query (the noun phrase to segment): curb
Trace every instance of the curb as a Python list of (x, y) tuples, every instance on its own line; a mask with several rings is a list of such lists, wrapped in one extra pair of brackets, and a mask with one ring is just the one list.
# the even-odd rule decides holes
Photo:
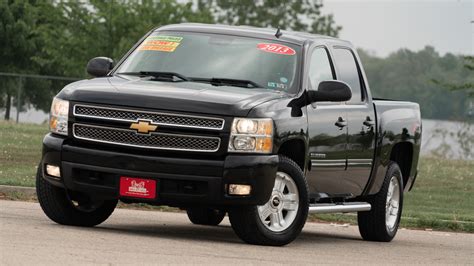
[(12, 186), (6, 185), (0, 185), (0, 193), (9, 194), (19, 194), (30, 197), (36, 197), (36, 189), (33, 187)]

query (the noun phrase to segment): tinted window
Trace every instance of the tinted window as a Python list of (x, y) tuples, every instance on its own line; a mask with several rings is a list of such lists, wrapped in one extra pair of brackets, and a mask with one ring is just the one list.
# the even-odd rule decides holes
[(279, 41), (226, 35), (198, 33), (172, 32), (161, 33), (157, 32), (149, 36), (125, 61), (116, 72), (134, 72), (145, 71), (174, 72), (192, 78), (216, 78), (250, 80), (258, 84), (263, 88), (293, 93), (297, 92), (296, 77), (299, 56), (301, 48), (296, 45)]
[(355, 59), (351, 51), (347, 49), (335, 49), (334, 52), (335, 63), (337, 67), (338, 71), (338, 80), (344, 81), (351, 87), (352, 91), (352, 97), (350, 102), (361, 102), (362, 100), (361, 85), (358, 71)]
[(334, 79), (330, 61), (328, 55), (327, 50), (323, 48), (316, 48), (313, 52), (311, 56), (310, 67), (309, 72), (310, 88), (313, 90), (317, 90), (318, 86), (321, 81), (328, 80), (332, 80)]

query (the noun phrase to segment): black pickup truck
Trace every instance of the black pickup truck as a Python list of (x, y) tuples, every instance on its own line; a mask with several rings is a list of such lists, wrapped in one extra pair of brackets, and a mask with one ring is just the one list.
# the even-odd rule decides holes
[(391, 241), (397, 232), (402, 210), (403, 194), (411, 189), (416, 178), (421, 138), (420, 107), (415, 103), (373, 99), (357, 52), (349, 42), (330, 37), (278, 30), (198, 24), (181, 24), (161, 27), (148, 32), (116, 65), (110, 58), (98, 57), (88, 62), (87, 71), (96, 78), (68, 84), (53, 100), (50, 116), (50, 133), (43, 139), (43, 155), (37, 172), (37, 193), (42, 209), (50, 219), (60, 224), (79, 226), (95, 226), (106, 220), (116, 207), (117, 202), (172, 206), (186, 210), (191, 223), (217, 226), (227, 213), (235, 233), (247, 243), (266, 245), (285, 245), (295, 239), (301, 231), (309, 213), (358, 212), (359, 231), (364, 239), (375, 241)]

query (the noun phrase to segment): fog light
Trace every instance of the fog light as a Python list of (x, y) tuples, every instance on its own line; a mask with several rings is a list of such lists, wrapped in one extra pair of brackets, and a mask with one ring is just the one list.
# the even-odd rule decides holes
[(60, 172), (60, 168), (59, 166), (51, 165), (46, 165), (46, 173), (51, 176), (58, 177), (58, 178), (61, 177)]
[(229, 187), (228, 191), (230, 195), (250, 195), (251, 190), (251, 186), (250, 185), (234, 184), (230, 184)]

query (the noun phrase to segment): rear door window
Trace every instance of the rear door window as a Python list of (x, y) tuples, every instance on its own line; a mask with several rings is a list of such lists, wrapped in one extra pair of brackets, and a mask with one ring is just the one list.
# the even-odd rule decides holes
[(338, 71), (338, 80), (344, 81), (351, 87), (352, 93), (352, 97), (349, 103), (359, 103), (363, 101), (363, 97), (361, 81), (357, 65), (355, 58), (353, 54), (349, 49), (343, 48), (335, 48), (334, 51), (334, 55), (335, 61)]

